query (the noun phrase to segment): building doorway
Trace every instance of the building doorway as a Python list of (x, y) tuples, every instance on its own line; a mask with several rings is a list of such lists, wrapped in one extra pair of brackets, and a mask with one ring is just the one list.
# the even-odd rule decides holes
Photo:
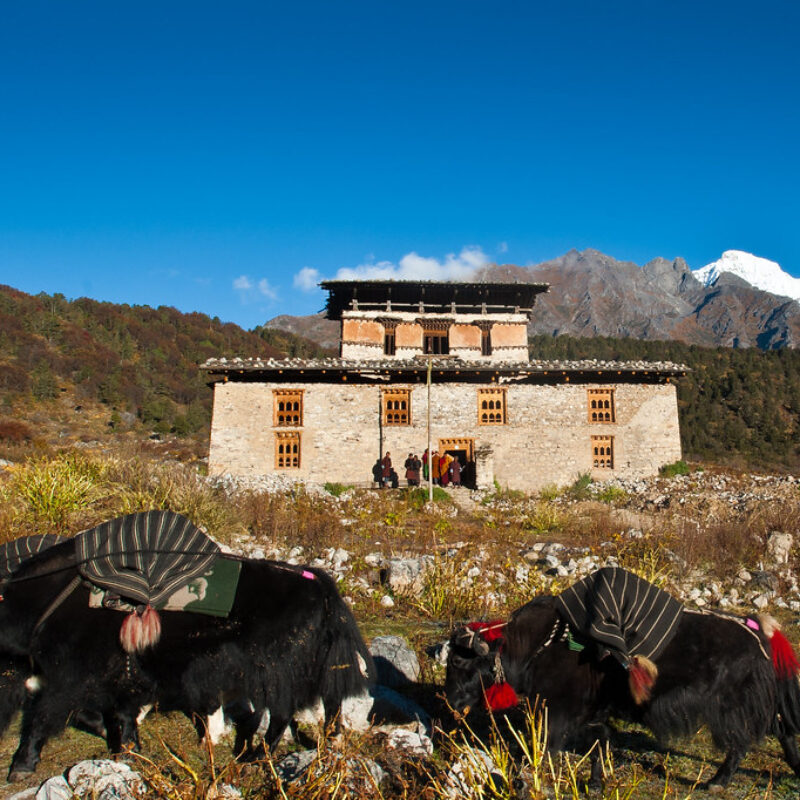
[(461, 468), (461, 485), (470, 488), (475, 488), (476, 471), (475, 471), (474, 448), (475, 448), (474, 439), (470, 438), (440, 438), (438, 450), (440, 454), (446, 453), (459, 461)]

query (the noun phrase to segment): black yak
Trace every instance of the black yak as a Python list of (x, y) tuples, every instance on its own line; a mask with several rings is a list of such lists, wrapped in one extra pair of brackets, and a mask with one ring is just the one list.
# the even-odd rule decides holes
[(264, 743), (273, 747), (296, 711), (321, 699), (328, 719), (335, 716), (344, 698), (362, 693), (371, 672), (371, 659), (351, 613), (339, 595), (332, 579), (324, 571), (271, 561), (224, 558), (242, 563), (234, 603), (227, 617), (214, 617), (183, 611), (160, 611), (160, 635), (149, 648), (127, 653), (119, 641), (124, 615), (115, 609), (89, 607), (90, 588), (78, 573), (74, 543), (68, 540), (25, 562), (7, 584), (0, 607), (0, 650), (18, 658), (31, 658), (42, 686), (25, 708), (19, 747), (12, 761), (8, 779), (20, 778), (34, 770), (46, 740), (61, 731), (72, 714), (82, 708), (102, 709), (111, 748), (136, 739), (135, 721), (141, 707), (149, 703), (203, 717), (211, 715), (222, 703), (245, 709), (237, 720), (236, 752), (247, 752), (265, 709), (271, 716)]
[[(800, 756), (794, 736), (800, 731), (800, 691), (797, 678), (797, 662), (790, 645), (769, 617), (760, 620), (684, 610), (657, 661), (657, 675), (637, 703), (631, 684), (631, 673), (598, 642), (572, 631), (560, 612), (556, 596), (537, 597), (513, 613), (507, 623), (477, 624), (457, 628), (451, 636), (445, 688), (448, 702), (456, 712), (464, 713), (483, 701), (494, 710), (509, 706), (520, 696), (544, 701), (548, 711), (548, 747), (563, 750), (571, 737), (591, 735), (604, 744), (610, 715), (644, 723), (661, 741), (690, 736), (705, 723), (716, 746), (725, 752), (725, 759), (709, 783), (709, 787), (726, 787), (748, 750), (769, 733), (779, 738), (788, 765), (800, 776)], [(600, 779), (599, 763), (593, 762), (592, 782)]]

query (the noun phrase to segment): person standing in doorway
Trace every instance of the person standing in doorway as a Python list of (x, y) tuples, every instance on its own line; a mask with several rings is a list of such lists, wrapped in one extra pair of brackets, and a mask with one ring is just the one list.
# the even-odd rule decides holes
[(422, 472), (424, 481), (427, 482), (429, 475), (429, 452), (427, 447), (424, 452), (421, 460), (422, 464)]
[(458, 456), (454, 457), (450, 467), (451, 482), (454, 487), (461, 487), (461, 464)]
[(387, 451), (384, 457), (381, 462), (382, 470), (382, 475), (384, 485), (389, 484), (391, 478), (392, 468), (392, 464), (389, 451)]

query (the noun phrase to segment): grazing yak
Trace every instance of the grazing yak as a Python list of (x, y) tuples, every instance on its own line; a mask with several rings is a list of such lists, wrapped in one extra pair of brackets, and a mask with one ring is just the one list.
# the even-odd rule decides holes
[[(10, 781), (30, 774), (38, 763), (42, 747), (81, 708), (101, 710), (110, 748), (136, 742), (136, 718), (142, 706), (155, 702), (165, 710), (178, 710), (199, 718), (209, 717), (222, 703), (241, 710), (236, 717), (236, 753), (254, 756), (251, 740), (267, 710), (270, 716), (264, 744), (273, 747), (296, 712), (322, 699), (327, 719), (334, 719), (344, 698), (362, 693), (371, 675), (372, 661), (350, 611), (339, 595), (334, 582), (324, 571), (272, 561), (241, 559), (219, 555), (215, 557), (239, 572), (228, 616), (213, 616), (185, 611), (158, 611), (143, 606), (126, 615), (108, 606), (90, 607), (93, 586), (83, 577), (77, 543), (68, 540), (28, 559), (6, 585), (0, 608), (0, 650), (16, 658), (28, 658), (34, 664), (41, 688), (26, 703), (19, 746), (9, 772)], [(130, 515), (138, 525), (145, 515)]]
[[(794, 736), (800, 732), (800, 694), (797, 658), (772, 617), (744, 618), (713, 612), (698, 612), (656, 602), (664, 593), (622, 569), (606, 568), (575, 585), (579, 590), (566, 596), (539, 596), (513, 613), (507, 622), (475, 623), (456, 628), (451, 637), (445, 689), (449, 705), (463, 715), (482, 701), (493, 711), (515, 705), (518, 695), (543, 701), (547, 706), (548, 748), (562, 750), (572, 741), (590, 736), (604, 745), (608, 737), (607, 719), (612, 715), (645, 724), (661, 741), (693, 735), (701, 725), (707, 725), (716, 747), (725, 752), (724, 761), (707, 785), (716, 791), (728, 784), (748, 750), (769, 733), (778, 738), (789, 766), (800, 776), (800, 756)], [(634, 592), (605, 591), (624, 582), (638, 592), (654, 590), (646, 604), (650, 622), (636, 615)], [(600, 781), (600, 765), (596, 757), (592, 764), (592, 783)], [(651, 647), (637, 654), (637, 645), (649, 640)]]

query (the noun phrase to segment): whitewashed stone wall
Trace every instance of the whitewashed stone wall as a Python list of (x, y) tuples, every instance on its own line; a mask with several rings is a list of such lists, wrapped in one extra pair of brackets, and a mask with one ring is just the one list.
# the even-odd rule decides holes
[[(438, 384), (431, 387), (432, 404), (431, 425), (433, 448), (437, 450), (439, 438), (472, 437), (476, 447), (490, 447), (495, 479), (503, 486), (532, 492), (550, 484), (568, 485), (581, 473), (590, 472), (595, 479), (654, 475), (662, 465), (681, 459), (675, 385), (615, 385), (616, 424), (589, 424), (587, 410), (587, 385), (529, 386), (507, 385), (507, 425), (492, 426), (478, 425), (477, 396), (479, 386), (472, 384)], [(304, 417), (301, 432), (301, 468), (282, 472), (321, 482), (363, 483), (371, 480), (371, 467), (382, 452), (390, 451), (397, 473), (403, 478), (402, 464), (410, 451), (422, 455), (427, 442), (425, 385), (412, 384), (412, 426), (380, 427), (381, 385), (237, 383), (216, 383), (208, 467), (212, 474), (258, 475), (275, 472), (275, 440), (273, 424), (273, 388), (304, 388)], [(614, 436), (614, 470), (592, 468), (591, 435)]]

